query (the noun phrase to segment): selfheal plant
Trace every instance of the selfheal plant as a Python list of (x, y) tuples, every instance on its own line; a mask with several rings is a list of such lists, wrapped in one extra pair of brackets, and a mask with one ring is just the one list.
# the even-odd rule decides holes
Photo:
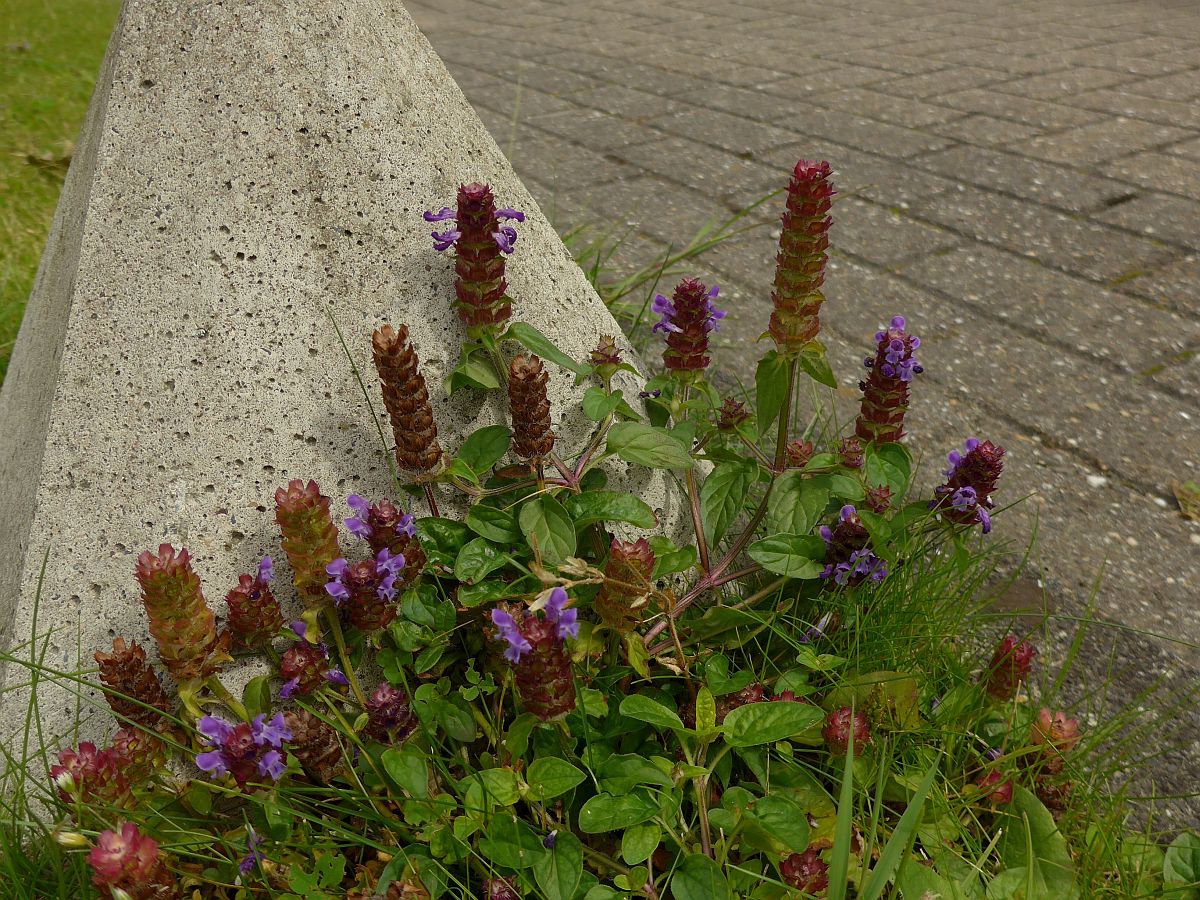
[(280, 697), (284, 699), (310, 694), (326, 683), (344, 686), (349, 683), (346, 675), (338, 668), (329, 664), (330, 654), (327, 645), (318, 639), (310, 639), (310, 625), (306, 621), (300, 620), (292, 623), (291, 629), (299, 639), (280, 657), (279, 674), (285, 681), (280, 690)]
[(384, 546), (373, 558), (351, 564), (344, 558), (340, 558), (326, 566), (326, 572), (332, 579), (326, 586), (326, 591), (354, 626), (364, 631), (373, 631), (386, 627), (396, 616), (395, 604), (397, 580), (404, 568), (406, 561), (403, 555), (394, 555)]
[(950, 466), (944, 473), (948, 481), (934, 490), (935, 496), (929, 505), (939, 511), (945, 519), (956, 524), (967, 525), (981, 523), (983, 533), (989, 533), (992, 526), (990, 511), (995, 505), (990, 496), (996, 487), (1003, 465), (1004, 449), (986, 441), (971, 438), (966, 441), (963, 453), (952, 451), (946, 456)]
[(661, 294), (656, 294), (651, 311), (661, 317), (652, 330), (665, 332), (666, 347), (663, 352), (663, 362), (668, 371), (682, 377), (692, 377), (706, 368), (710, 360), (708, 355), (709, 333), (719, 329), (719, 321), (727, 315), (726, 311), (718, 309), (713, 302), (719, 292), (719, 286), (715, 285), (710, 289), (697, 279), (685, 278), (678, 284), (669, 300)]
[(284, 743), (293, 736), (285, 724), (283, 713), (278, 713), (268, 722), (264, 713), (256, 716), (251, 723), (232, 723), (220, 717), (209, 715), (202, 717), (197, 724), (197, 730), (211, 749), (197, 754), (195, 761), (197, 768), (216, 779), (231, 774), (239, 788), (244, 788), (253, 778), (278, 780), (286, 770), (286, 762), (282, 751)]

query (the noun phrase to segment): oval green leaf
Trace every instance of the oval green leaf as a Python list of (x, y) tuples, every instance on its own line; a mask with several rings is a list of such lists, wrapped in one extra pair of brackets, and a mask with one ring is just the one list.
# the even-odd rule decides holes
[(569, 556), (574, 556), (576, 549), (576, 535), (573, 522), (564, 507), (552, 497), (540, 496), (527, 501), (521, 508), (518, 519), (520, 528), (530, 546), (539, 553), (544, 561), (552, 565), (559, 565)]
[(537, 760), (530, 766), (526, 775), (526, 781), (529, 786), (529, 799), (541, 801), (562, 795), (580, 784), (586, 777), (582, 771), (567, 761), (552, 757), (545, 757)]
[(793, 702), (764, 702), (744, 705), (731, 711), (725, 719), (725, 739), (732, 746), (743, 747), (778, 742), (805, 731), (823, 720), (824, 714), (820, 708), (808, 704)]
[(824, 568), (825, 544), (822, 538), (812, 535), (780, 534), (755, 542), (746, 550), (750, 557), (771, 572), (793, 578), (806, 579), (818, 577)]
[(677, 713), (661, 703), (643, 695), (635, 695), (626, 696), (620, 704), (619, 711), (624, 716), (648, 723), (660, 729), (683, 729), (683, 723)]
[(614, 425), (609, 431), (606, 450), (626, 460), (653, 468), (688, 469), (693, 466), (693, 460), (682, 444), (664, 430), (638, 422), (625, 422)]

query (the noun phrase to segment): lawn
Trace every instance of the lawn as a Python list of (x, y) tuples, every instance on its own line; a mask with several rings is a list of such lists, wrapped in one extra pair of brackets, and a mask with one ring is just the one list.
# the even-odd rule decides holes
[(0, 0), (0, 381), (5, 373), (56, 206), (62, 182), (120, 3), (113, 0)]

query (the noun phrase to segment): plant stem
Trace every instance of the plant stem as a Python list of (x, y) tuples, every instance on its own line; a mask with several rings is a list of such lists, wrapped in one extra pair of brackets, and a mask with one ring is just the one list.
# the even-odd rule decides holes
[(210, 675), (205, 683), (211, 692), (244, 721), (249, 721), (248, 713), (243, 704), (234, 697), (223, 684), (216, 675)]
[(423, 486), (430, 512), (433, 517), (440, 517), (440, 515), (435, 497), (430, 483)]
[(629, 875), (632, 870), (613, 859), (592, 849), (587, 844), (582, 844), (583, 853), (589, 860), (610, 870), (625, 875)]
[(339, 658), (342, 664), (343, 670), (358, 701), (363, 709), (367, 708), (366, 696), (359, 682), (355, 671), (350, 661), (342, 630), (336, 612), (332, 610), (326, 610), (326, 618), (338, 652)]
[(775, 470), (782, 471), (786, 458), (786, 452), (789, 434), (789, 428), (799, 362), (794, 357), (789, 364), (788, 381), (784, 404), (779, 415), (775, 460)]

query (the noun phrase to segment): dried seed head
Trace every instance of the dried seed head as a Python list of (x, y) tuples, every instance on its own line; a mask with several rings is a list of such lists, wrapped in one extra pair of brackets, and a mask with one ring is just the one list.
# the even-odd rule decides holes
[(153, 731), (170, 725), (164, 718), (170, 712), (172, 705), (157, 674), (147, 660), (145, 650), (135, 641), (128, 645), (123, 637), (113, 639), (112, 653), (95, 652), (94, 656), (99, 666), (101, 680), (107, 690), (105, 694), (110, 707), (119, 720), (129, 720), (144, 729)]
[(323, 784), (328, 784), (342, 771), (344, 764), (344, 755), (335, 730), (313, 714), (305, 710), (293, 710), (284, 714), (284, 720), (292, 735), (289, 747), (310, 779)]
[(398, 331), (385, 324), (374, 332), (372, 341), (374, 361), (380, 378), (383, 398), (391, 422), (396, 446), (395, 453), (399, 466), (409, 472), (424, 473), (433, 470), (442, 458), (442, 450), (437, 439), (437, 429), (425, 379), (419, 370), (418, 355), (409, 340), (408, 326), (401, 325)]
[(508, 391), (513, 428), (513, 448), (515, 453), (523, 459), (540, 459), (548, 455), (553, 448), (555, 439), (550, 418), (550, 403), (547, 396), (547, 384), (549, 376), (540, 358), (534, 355), (518, 354), (511, 362), (509, 372)]
[(296, 588), (302, 600), (310, 607), (323, 607), (329, 599), (324, 587), (328, 580), (324, 568), (341, 556), (337, 531), (330, 513), (330, 499), (321, 493), (315, 481), (310, 480), (307, 484), (298, 479), (290, 481), (286, 488), (276, 490), (276, 519), (282, 535), (281, 543), (293, 570)]
[(643, 538), (632, 543), (614, 539), (611, 544), (610, 556), (604, 568), (605, 580), (594, 602), (594, 608), (606, 624), (622, 633), (629, 633), (641, 622), (647, 611), (652, 586), (651, 580), (656, 558), (647, 540)]
[(140, 585), (142, 599), (149, 621), (150, 631), (158, 646), (160, 659), (176, 681), (181, 683), (208, 676), (230, 659), (228, 652), (229, 637), (227, 633), (218, 636), (213, 613), (203, 596), (199, 579), (191, 565), (191, 558), (187, 550), (176, 551), (171, 545), (163, 543), (156, 554), (146, 551), (138, 557), (135, 573)]

